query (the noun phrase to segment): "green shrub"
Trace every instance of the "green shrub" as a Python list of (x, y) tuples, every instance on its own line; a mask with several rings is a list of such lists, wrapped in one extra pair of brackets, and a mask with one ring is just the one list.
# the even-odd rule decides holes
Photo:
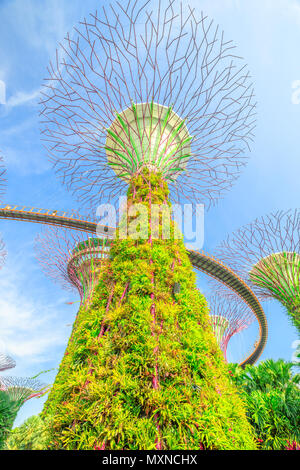
[(230, 374), (234, 382), (240, 390), (241, 395), (245, 400), (247, 408), (247, 414), (260, 444), (260, 448), (266, 450), (284, 450), (289, 442), (300, 442), (300, 374), (293, 375), (292, 372), (293, 363), (287, 363), (282, 360), (275, 361), (271, 360), (267, 360), (256, 366), (247, 365), (244, 370), (235, 365), (230, 365)]
[(49, 439), (48, 433), (49, 433), (48, 423), (44, 420), (38, 415), (29, 418), (19, 427), (12, 430), (6, 442), (6, 446), (7, 450), (45, 450)]

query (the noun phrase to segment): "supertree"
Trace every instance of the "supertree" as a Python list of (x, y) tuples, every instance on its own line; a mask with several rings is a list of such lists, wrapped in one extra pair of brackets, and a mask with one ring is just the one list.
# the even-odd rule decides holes
[(0, 197), (1, 201), (5, 192), (6, 186), (6, 168), (4, 163), (4, 159), (0, 151)]
[(5, 354), (1, 353), (0, 354), (0, 370), (1, 372), (15, 367), (16, 366), (16, 362), (9, 356)]
[(45, 274), (55, 282), (60, 284), (65, 290), (77, 290), (79, 294), (82, 303), (87, 304), (89, 301), (97, 282), (102, 265), (108, 258), (111, 240), (107, 238), (96, 238), (94, 234), (90, 234), (77, 232), (67, 229), (50, 227), (37, 237), (35, 247), (36, 256)]
[(0, 241), (0, 269), (2, 268), (6, 260), (7, 255), (7, 251), (6, 250), (4, 241), (1, 238)]
[(255, 321), (255, 317), (249, 307), (245, 303), (241, 302), (237, 296), (229, 300), (217, 294), (207, 296), (210, 312), (210, 322), (217, 340), (217, 341), (227, 361), (227, 349), (229, 341), (234, 335), (239, 333), (247, 328)]
[(0, 430), (0, 449), (3, 448), (5, 441), (10, 430), (11, 430), (16, 417), (20, 409), (25, 402), (32, 398), (41, 396), (45, 391), (45, 385), (34, 379), (14, 377), (2, 376), (0, 378), (0, 419), (1, 423)]
[[(257, 296), (263, 300), (273, 298), (278, 300), (286, 309), (295, 326), (300, 330), (300, 216), (299, 209), (284, 211), (280, 211), (258, 218), (253, 222), (241, 228), (219, 246), (216, 250), (216, 255), (241, 276), (253, 289)], [(221, 290), (225, 296), (229, 291), (220, 286)]]
[[(172, 200), (213, 201), (232, 184), (245, 160), (254, 124), (254, 101), (251, 81), (243, 61), (235, 55), (232, 43), (203, 15), (197, 18), (194, 9), (172, 0), (154, 2), (129, 0), (124, 6), (117, 2), (84, 20), (76, 31), (76, 39), (68, 35), (57, 54), (56, 64), (50, 65), (42, 102), (42, 131), (48, 152), (64, 182), (78, 192), (81, 202), (95, 206), (104, 197), (112, 201), (127, 188), (127, 207), (110, 248), (109, 262), (101, 271), (89, 305), (82, 305), (78, 313), (72, 336), (42, 415), (52, 419), (50, 448), (72, 449), (253, 449), (255, 445), (243, 403), (229, 378), (226, 363), (212, 331), (206, 301), (196, 288), (194, 272), (182, 240), (174, 236), (174, 223), (169, 220), (170, 236), (163, 238), (166, 221), (159, 217), (155, 231), (152, 209), (158, 206), (169, 210)], [(122, 236), (127, 223), (136, 229)], [(136, 211), (145, 217), (136, 219)]]

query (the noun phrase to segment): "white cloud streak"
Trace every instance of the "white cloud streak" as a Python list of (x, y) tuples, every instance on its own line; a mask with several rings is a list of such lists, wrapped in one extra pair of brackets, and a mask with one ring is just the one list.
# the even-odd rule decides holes
[(65, 345), (69, 329), (56, 327), (64, 321), (61, 312), (62, 303), (60, 298), (55, 302), (49, 303), (49, 299), (45, 298), (45, 302), (40, 298), (41, 292), (31, 292), (26, 289), (26, 279), (29, 274), (28, 267), (28, 259), (23, 261), (19, 259), (18, 263), (11, 263), (3, 268), (0, 274), (0, 348), (15, 358), (17, 362), (21, 360), (28, 364), (48, 362), (49, 358), (53, 358), (53, 354), (57, 347)]
[(36, 101), (40, 94), (40, 87), (39, 89), (31, 91), (31, 92), (18, 91), (12, 96), (7, 100), (6, 105), (7, 107), (12, 108), (20, 106), (25, 105), (31, 104)]

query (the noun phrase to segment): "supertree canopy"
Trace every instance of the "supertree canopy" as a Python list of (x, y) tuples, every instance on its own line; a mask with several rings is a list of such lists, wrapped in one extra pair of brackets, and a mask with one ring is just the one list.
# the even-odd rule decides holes
[[(69, 34), (57, 55), (56, 64), (50, 66), (42, 103), (43, 136), (56, 168), (65, 183), (79, 192), (81, 201), (95, 205), (104, 197), (113, 200), (127, 188), (127, 207), (110, 248), (108, 261), (101, 269), (89, 303), (82, 302), (67, 349), (42, 414), (52, 421), (50, 449), (252, 449), (256, 447), (243, 402), (229, 377), (226, 363), (212, 331), (206, 300), (196, 287), (196, 277), (182, 240), (175, 236), (174, 222), (169, 220), (170, 235), (165, 239), (162, 233), (166, 223), (158, 217), (158, 230), (154, 230), (153, 207), (171, 208), (170, 199), (213, 200), (233, 181), (245, 159), (245, 153), (252, 136), (254, 108), (252, 85), (243, 61), (234, 55), (234, 47), (208, 19), (191, 8), (176, 1), (128, 1), (124, 6), (118, 2), (111, 4), (81, 23), (74, 40)], [(138, 235), (119, 236), (125, 220), (136, 225)], [(147, 217), (137, 223), (133, 213), (137, 204)], [(76, 250), (70, 253), (72, 267)]]
[(0, 449), (3, 448), (5, 441), (10, 430), (11, 430), (16, 417), (20, 409), (25, 402), (34, 397), (38, 397), (45, 392), (45, 385), (34, 379), (14, 377), (2, 376), (0, 378)]
[(99, 275), (99, 271), (109, 255), (109, 248), (112, 240), (106, 239), (95, 238), (95, 234), (88, 235), (87, 233), (74, 232), (68, 229), (50, 227), (37, 237), (35, 246), (36, 256), (45, 274), (55, 282), (60, 284), (65, 289), (70, 290), (78, 290), (82, 303), (88, 302), (95, 286)]
[(255, 317), (249, 307), (239, 300), (237, 296), (229, 300), (217, 294), (208, 296), (208, 300), (210, 311), (210, 319), (213, 330), (219, 345), (224, 354), (226, 360), (227, 358), (227, 349), (229, 341), (234, 335), (239, 333), (250, 326), (255, 321)]
[(261, 299), (276, 298), (286, 308), (296, 327), (300, 330), (300, 214), (298, 209), (284, 212), (280, 211), (257, 219), (252, 223), (240, 229), (217, 248), (216, 255), (226, 263), (246, 281)]
[(75, 30), (77, 37), (73, 38), (68, 34), (57, 53), (56, 62), (50, 65), (43, 92), (41, 117), (42, 121), (42, 135), (56, 170), (67, 185), (78, 192), (81, 200), (96, 206), (103, 196), (110, 199), (124, 192), (125, 184), (145, 167), (160, 173), (169, 184), (172, 199), (177, 200), (184, 196), (192, 201), (211, 202), (229, 187), (246, 161), (255, 121), (255, 105), (251, 80), (244, 61), (236, 55), (234, 43), (224, 38), (224, 33), (205, 16), (189, 6), (173, 0), (139, 1), (129, 0), (124, 4), (117, 2), (104, 6)]
[(1, 353), (0, 354), (0, 371), (4, 371), (8, 369), (13, 368), (16, 366), (16, 362), (9, 356), (5, 354)]

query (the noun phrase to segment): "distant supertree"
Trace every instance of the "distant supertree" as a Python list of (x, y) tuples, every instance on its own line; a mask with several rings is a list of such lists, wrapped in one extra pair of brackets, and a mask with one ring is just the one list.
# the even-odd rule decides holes
[(8, 434), (12, 428), (13, 424), (18, 413), (23, 404), (31, 398), (38, 397), (44, 393), (45, 393), (45, 385), (34, 379), (14, 377), (0, 376), (0, 449), (3, 447)]
[(239, 333), (250, 326), (255, 321), (255, 317), (249, 307), (243, 302), (239, 300), (237, 296), (229, 300), (222, 297), (217, 294), (213, 295), (207, 297), (210, 310), (210, 319), (213, 330), (219, 345), (224, 354), (225, 359), (227, 360), (227, 348), (230, 340), (234, 335)]
[[(274, 298), (280, 301), (287, 311), (296, 326), (300, 331), (300, 211), (296, 210), (281, 211), (258, 218), (252, 223), (240, 229), (225, 241), (220, 244), (216, 251), (216, 256), (227, 264), (243, 278), (253, 289), (259, 298), (263, 300)], [(220, 286), (224, 294), (229, 293)]]
[(96, 284), (101, 267), (109, 254), (109, 247), (112, 240), (96, 238), (94, 234), (75, 232), (69, 229), (50, 227), (36, 238), (35, 249), (37, 258), (45, 274), (55, 282), (59, 284), (66, 290), (78, 290), (82, 304), (88, 302)]
[(0, 386), (2, 391), (8, 394), (11, 400), (18, 403), (21, 402), (22, 404), (32, 398), (37, 397), (44, 393), (45, 393), (46, 385), (35, 379), (11, 376), (0, 376)]
[(16, 366), (16, 362), (9, 356), (5, 354), (1, 353), (0, 354), (0, 371), (4, 371), (8, 369), (13, 368)]
[(49, 155), (64, 183), (78, 192), (81, 200), (96, 206), (101, 198), (113, 198), (122, 192), (133, 176), (145, 167), (161, 172), (169, 185), (172, 199), (177, 200), (184, 196), (192, 201), (212, 202), (233, 182), (246, 162), (255, 124), (255, 104), (250, 76), (245, 63), (236, 53), (233, 41), (226, 40), (222, 31), (202, 13), (198, 18), (193, 8), (173, 0), (130, 0), (123, 3), (117, 2), (106, 5), (75, 29), (78, 38), (73, 38), (68, 34), (56, 55), (56, 62), (49, 67), (49, 75), (45, 82), (41, 104), (42, 133)]

